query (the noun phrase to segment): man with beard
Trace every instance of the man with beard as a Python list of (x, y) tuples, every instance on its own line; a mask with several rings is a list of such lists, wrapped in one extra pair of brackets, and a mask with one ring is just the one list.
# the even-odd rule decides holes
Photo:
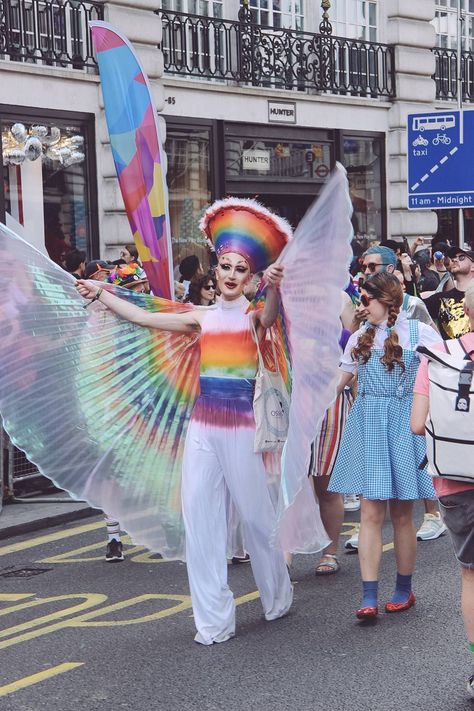
[(451, 259), (451, 272), (456, 284), (455, 288), (442, 292), (436, 293), (426, 299), (425, 304), (443, 339), (447, 340), (460, 337), (470, 331), (469, 320), (464, 311), (464, 301), (465, 291), (474, 279), (474, 251), (453, 247), (448, 254)]

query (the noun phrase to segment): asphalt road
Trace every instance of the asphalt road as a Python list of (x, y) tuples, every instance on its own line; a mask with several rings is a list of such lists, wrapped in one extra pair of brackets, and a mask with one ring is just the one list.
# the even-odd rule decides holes
[[(0, 553), (0, 709), (7, 711), (143, 711), (222, 711), (320, 711), (473, 711), (463, 687), (472, 667), (459, 612), (459, 575), (448, 537), (420, 544), (415, 587), (418, 602), (412, 610), (395, 616), (382, 614), (375, 625), (358, 624), (353, 613), (360, 603), (357, 555), (344, 554), (340, 574), (323, 578), (314, 576), (315, 556), (298, 556), (294, 562), (295, 600), (290, 616), (268, 624), (263, 617), (249, 565), (229, 566), (229, 580), (238, 602), (236, 639), (207, 648), (193, 643), (194, 631), (185, 566), (175, 562), (163, 562), (128, 544), (124, 563), (105, 564), (104, 528), (99, 517), (1, 542)], [(383, 557), (381, 600), (389, 598), (395, 574), (393, 551), (389, 546)], [(386, 524), (385, 539), (390, 544), (391, 528)], [(357, 521), (357, 514), (347, 514), (347, 520)]]

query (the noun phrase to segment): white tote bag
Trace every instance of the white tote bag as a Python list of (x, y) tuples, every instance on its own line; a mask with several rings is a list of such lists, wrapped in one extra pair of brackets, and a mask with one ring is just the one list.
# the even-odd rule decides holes
[(254, 452), (273, 452), (280, 451), (283, 447), (287, 437), (289, 421), (289, 412), (290, 398), (283, 378), (279, 370), (272, 330), (268, 329), (272, 346), (276, 372), (270, 371), (265, 367), (254, 325), (252, 321), (252, 329), (257, 347), (258, 359), (258, 371), (256, 376), (254, 400), (253, 405), (256, 424), (256, 431), (254, 445)]

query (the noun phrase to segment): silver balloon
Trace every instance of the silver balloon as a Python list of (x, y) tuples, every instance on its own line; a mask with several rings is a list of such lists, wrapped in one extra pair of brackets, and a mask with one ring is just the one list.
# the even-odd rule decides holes
[(42, 141), (44, 145), (50, 146), (54, 145), (60, 141), (61, 137), (61, 132), (59, 128), (53, 125), (50, 129), (50, 134), (48, 135), (45, 134), (42, 138)]
[(8, 152), (7, 156), (8, 162), (14, 165), (20, 165), (24, 162), (26, 157), (24, 151), (20, 149), (13, 149)]
[(20, 144), (24, 143), (28, 137), (26, 127), (21, 123), (16, 123), (11, 127), (10, 131), (15, 140)]
[(68, 167), (75, 164), (78, 164), (84, 161), (85, 157), (84, 153), (77, 151), (73, 150), (70, 156), (71, 157), (66, 158), (63, 163), (65, 167)]
[(48, 131), (47, 127), (43, 125), (32, 125), (30, 131), (32, 135), (37, 137), (41, 139), (45, 137), (47, 135)]
[(38, 159), (42, 154), (42, 144), (39, 138), (32, 136), (27, 141), (24, 149), (26, 157), (29, 161), (34, 161)]

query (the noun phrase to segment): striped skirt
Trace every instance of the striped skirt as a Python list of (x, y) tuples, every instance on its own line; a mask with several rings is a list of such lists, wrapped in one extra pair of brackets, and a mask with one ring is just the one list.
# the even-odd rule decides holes
[(312, 445), (311, 460), (309, 474), (313, 476), (331, 476), (339, 450), (345, 425), (353, 400), (350, 390), (346, 388), (338, 397), (334, 403), (327, 411), (323, 419), (319, 432)]

